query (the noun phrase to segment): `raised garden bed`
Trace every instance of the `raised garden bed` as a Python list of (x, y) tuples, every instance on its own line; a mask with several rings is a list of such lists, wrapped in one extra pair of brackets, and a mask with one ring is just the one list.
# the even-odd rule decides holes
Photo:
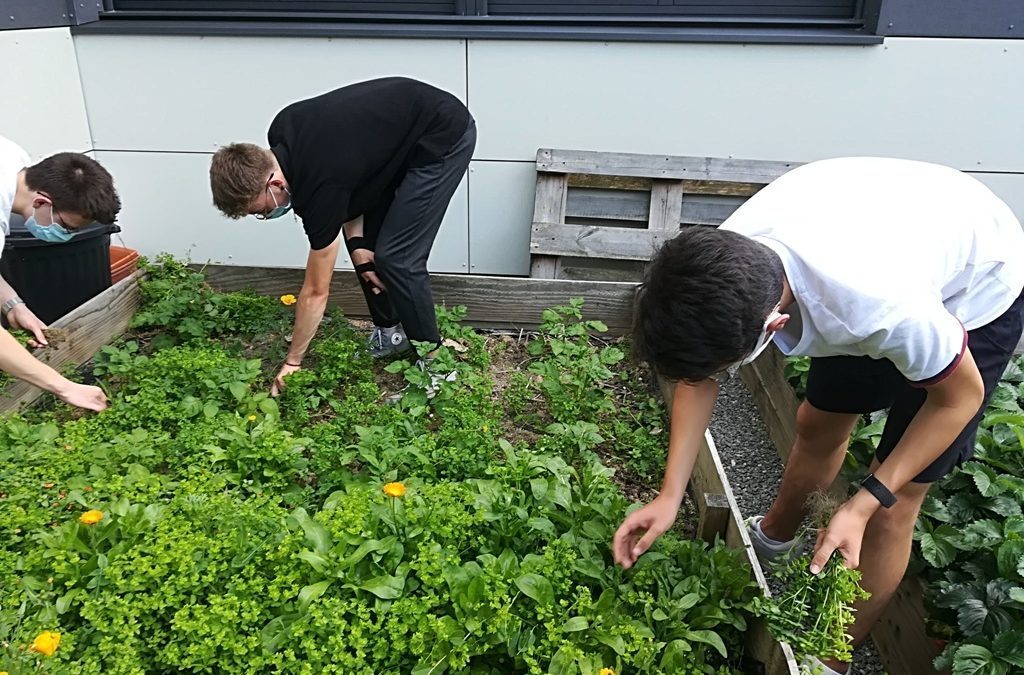
[[(649, 498), (641, 486), (657, 484), (664, 447), (664, 414), (624, 361), (614, 336), (628, 326), (632, 284), (437, 278), (437, 302), (469, 309), (441, 314), (452, 344), (435, 363), (460, 373), (428, 403), (421, 370), (398, 362), (383, 372), (356, 354), (361, 340), (339, 313), (322, 326), (308, 368), (293, 376), (281, 400), (267, 397), (268, 380), (281, 355), (290, 317), (275, 297), (297, 290), (300, 271), (209, 269), (208, 280), (225, 291), (253, 285), (273, 298), (192, 290), (193, 273), (183, 268), (140, 291), (139, 273), (119, 283), (56, 325), (64, 337), (47, 355), (55, 367), (83, 364), (108, 389), (114, 405), (102, 415), (83, 415), (49, 404), (0, 421), (0, 522), (0, 670), (79, 673), (204, 672), (487, 673), (798, 672), (790, 649), (772, 639), (748, 610), (754, 597), (767, 592), (709, 433), (691, 483), (697, 534), (721, 541), (714, 547), (673, 532), (628, 573), (612, 566), (608, 544), (631, 498)], [(354, 279), (339, 273), (333, 298), (354, 316), (361, 305)], [(7, 412), (30, 403), (36, 393), (14, 384), (1, 402)], [(45, 635), (33, 651), (26, 648), (43, 629), (63, 634), (53, 657)], [(475, 332), (458, 322), (518, 329), (501, 334)], [(401, 403), (384, 406), (382, 396), (405, 389)], [(583, 298), (586, 318), (567, 299)]]

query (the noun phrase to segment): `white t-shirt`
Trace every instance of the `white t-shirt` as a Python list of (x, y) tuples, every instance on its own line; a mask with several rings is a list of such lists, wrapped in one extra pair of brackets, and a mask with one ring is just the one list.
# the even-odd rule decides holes
[(10, 233), (10, 223), (13, 205), (16, 194), (18, 172), (30, 165), (30, 157), (19, 145), (0, 135), (0, 251), (2, 251), (5, 236)]
[(910, 382), (923, 383), (949, 372), (964, 351), (967, 331), (986, 325), (1007, 310), (1024, 288), (1024, 232), (1010, 208), (974, 177), (941, 165), (898, 159), (858, 157), (815, 161), (790, 171), (751, 197), (721, 227), (744, 234), (772, 248), (781, 258), (798, 306), (785, 309), (793, 318), (774, 340), (785, 354), (811, 356), (860, 355), (889, 359)]

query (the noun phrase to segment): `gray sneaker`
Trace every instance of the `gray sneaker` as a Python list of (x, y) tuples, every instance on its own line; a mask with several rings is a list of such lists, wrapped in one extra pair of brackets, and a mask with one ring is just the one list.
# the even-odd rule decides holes
[(368, 341), (370, 352), (373, 358), (383, 358), (404, 353), (411, 350), (411, 346), (400, 323), (393, 327), (381, 327), (375, 326)]
[(852, 671), (852, 664), (849, 665), (845, 671), (840, 672), (830, 668), (816, 657), (810, 656), (804, 656), (801, 661), (801, 673), (806, 673), (810, 675), (851, 675)]
[(787, 553), (795, 548), (799, 542), (795, 539), (784, 542), (777, 541), (764, 534), (760, 527), (763, 516), (759, 515), (747, 519), (746, 523), (750, 540), (759, 561), (764, 565), (771, 563), (776, 558)]

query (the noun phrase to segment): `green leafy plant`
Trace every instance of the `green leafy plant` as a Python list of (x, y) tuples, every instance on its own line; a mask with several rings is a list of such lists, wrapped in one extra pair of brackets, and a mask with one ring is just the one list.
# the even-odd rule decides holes
[[(860, 573), (847, 567), (842, 557), (837, 554), (832, 556), (817, 576), (809, 572), (811, 557), (807, 554), (798, 555), (794, 550), (773, 564), (770, 571), (784, 589), (777, 596), (760, 600), (757, 612), (766, 619), (769, 630), (778, 640), (788, 642), (799, 654), (848, 662), (852, 659), (852, 643), (847, 631), (854, 621), (854, 602), (870, 597), (860, 586)], [(823, 493), (816, 493), (808, 500), (811, 506), (813, 531), (826, 527), (838, 504)], [(811, 531), (806, 531), (797, 536), (799, 540), (806, 539)]]
[[(594, 675), (604, 668), (633, 673), (737, 673), (741, 666), (743, 634), (758, 592), (741, 552), (666, 535), (628, 573), (613, 564), (608, 544), (629, 506), (597, 452), (621, 462), (654, 462), (663, 413), (642, 389), (633, 389), (618, 346), (596, 339), (604, 326), (583, 319), (580, 302), (545, 313), (545, 332), (535, 340), (535, 362), (520, 382), (520, 403), (537, 421), (530, 444), (505, 440), (506, 401), (494, 394), (488, 340), (460, 323), (464, 309), (437, 310), (447, 343), (425, 369), (407, 360), (386, 366), (408, 385), (395, 405), (386, 404), (364, 342), (336, 312), (324, 325), (303, 369), (290, 376), (281, 399), (267, 396), (290, 313), (271, 298), (215, 292), (192, 267), (166, 257), (151, 267), (134, 335), (102, 350), (92, 366), (113, 404), (101, 415), (73, 416), (60, 406), (0, 419), (0, 623), (0, 670), (116, 675), (150, 672), (209, 673), (546, 673)], [(42, 661), (27, 650), (37, 633), (57, 628), (63, 636), (57, 652)]]
[(919, 558), (915, 568), (929, 582), (927, 596), (932, 630), (948, 643), (943, 653), (936, 661), (937, 668), (951, 668), (956, 675), (971, 673), (1009, 674), (1024, 668), (1024, 652), (1021, 647), (1024, 630), (1024, 477), (1024, 411), (1022, 407), (1024, 380), (1019, 361), (1010, 364), (989, 403), (978, 432), (974, 461), (968, 462), (935, 486), (924, 503), (915, 533)]

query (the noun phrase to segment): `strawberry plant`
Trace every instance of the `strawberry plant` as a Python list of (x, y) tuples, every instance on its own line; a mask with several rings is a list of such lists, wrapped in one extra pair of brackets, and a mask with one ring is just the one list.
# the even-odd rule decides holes
[[(1004, 675), (1024, 670), (1024, 551), (1024, 372), (1020, 358), (1009, 364), (988, 405), (978, 431), (974, 458), (934, 485), (924, 503), (915, 531), (915, 554), (909, 571), (925, 579), (930, 630), (947, 644), (935, 667), (950, 670), (956, 675)], [(846, 468), (862, 472), (877, 445), (885, 419), (883, 412), (868, 416), (854, 431)], [(787, 373), (796, 387), (807, 360), (793, 360), (788, 364)]]

